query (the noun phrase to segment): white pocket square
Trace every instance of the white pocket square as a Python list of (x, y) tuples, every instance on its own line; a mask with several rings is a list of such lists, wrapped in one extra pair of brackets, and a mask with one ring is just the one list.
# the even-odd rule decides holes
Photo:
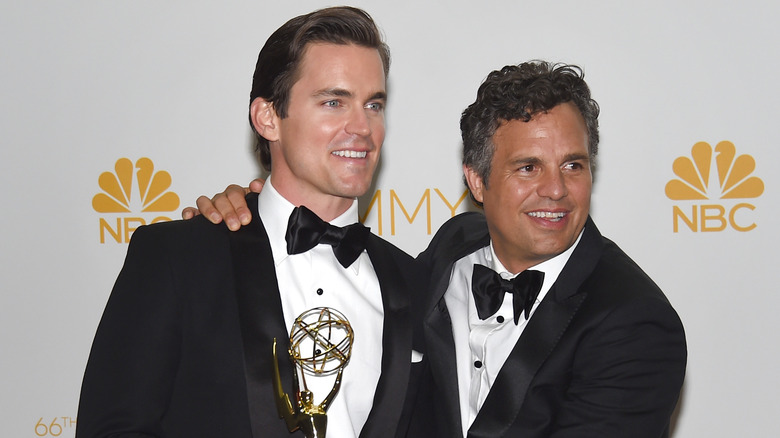
[(417, 363), (421, 362), (423, 358), (423, 354), (415, 350), (412, 350), (411, 359), (411, 363)]

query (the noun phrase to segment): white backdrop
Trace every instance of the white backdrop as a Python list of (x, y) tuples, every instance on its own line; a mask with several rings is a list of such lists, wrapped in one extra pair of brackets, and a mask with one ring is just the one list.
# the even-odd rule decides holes
[[(579, 64), (602, 108), (600, 156), (592, 212), (602, 232), (623, 247), (659, 283), (682, 317), (689, 345), (688, 371), (673, 437), (777, 436), (776, 409), (780, 404), (776, 334), (779, 330), (776, 255), (780, 209), (774, 165), (780, 158), (776, 117), (780, 114), (778, 7), (764, 0), (627, 2), (621, 1), (443, 1), (397, 0), (354, 3), (369, 10), (383, 29), (393, 54), (387, 136), (373, 204), (362, 202), (361, 210), (372, 229), (411, 253), (418, 253), (451, 211), (464, 190), (460, 174), (458, 117), (490, 69), (535, 58)], [(0, 437), (73, 436), (81, 377), (95, 329), (126, 250), (126, 237), (143, 221), (177, 217), (200, 194), (212, 194), (231, 182), (245, 183), (258, 174), (246, 114), (252, 73), (258, 51), (269, 34), (290, 17), (330, 4), (314, 1), (69, 1), (5, 2), (0, 18), (0, 181), (4, 187), (0, 271)], [(139, 180), (130, 181), (129, 212), (95, 211), (93, 201), (122, 157), (134, 164), (143, 157), (170, 176), (170, 186), (153, 180), (151, 186), (176, 194), (182, 203), (169, 202), (155, 212), (142, 212)], [(703, 199), (690, 200), (665, 189), (675, 175), (672, 163), (699, 159), (699, 177), (710, 169), (710, 160), (691, 151), (697, 142), (731, 142), (738, 157), (729, 174), (754, 184), (735, 199), (723, 199), (714, 163)], [(720, 146), (717, 157), (729, 155)]]

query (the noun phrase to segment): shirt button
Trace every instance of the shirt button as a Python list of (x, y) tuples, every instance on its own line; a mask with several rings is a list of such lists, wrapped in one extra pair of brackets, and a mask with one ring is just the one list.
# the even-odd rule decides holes
[(324, 292), (322, 288), (318, 288), (316, 291), (317, 295), (323, 295)]
[(482, 363), (482, 362), (478, 360), (477, 359), (474, 363), (475, 368), (481, 368), (483, 364)]
[(498, 323), (503, 323), (504, 321), (504, 317), (500, 315), (496, 317), (496, 319)]

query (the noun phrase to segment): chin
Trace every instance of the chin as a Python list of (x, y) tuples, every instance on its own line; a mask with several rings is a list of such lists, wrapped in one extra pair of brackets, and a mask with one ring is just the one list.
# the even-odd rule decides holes
[(360, 197), (365, 194), (366, 190), (349, 190), (343, 189), (345, 190), (339, 190), (331, 192), (331, 195), (343, 198), (347, 198), (351, 199), (355, 198)]
[(353, 198), (362, 196), (369, 190), (370, 186), (370, 180), (369, 183), (349, 184), (342, 185), (342, 186), (339, 190), (339, 194), (340, 196)]

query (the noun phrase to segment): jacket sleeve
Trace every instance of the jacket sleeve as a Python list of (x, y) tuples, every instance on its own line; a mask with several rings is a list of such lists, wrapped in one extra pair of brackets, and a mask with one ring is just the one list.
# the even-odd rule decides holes
[(103, 437), (156, 437), (162, 435), (160, 422), (169, 401), (179, 359), (181, 340), (180, 321), (182, 304), (177, 294), (176, 280), (169, 266), (170, 252), (165, 246), (161, 227), (142, 227), (134, 232), (124, 265), (112, 291), (93, 342), (81, 389), (76, 436), (80, 438)]
[(572, 363), (572, 375), (561, 407), (557, 414), (550, 438), (624, 437), (637, 438), (655, 438), (668, 436), (669, 421), (678, 399), (685, 372), (687, 353), (683, 328), (678, 316), (665, 300), (647, 297), (643, 299), (631, 301), (610, 311), (592, 330), (582, 336)]

